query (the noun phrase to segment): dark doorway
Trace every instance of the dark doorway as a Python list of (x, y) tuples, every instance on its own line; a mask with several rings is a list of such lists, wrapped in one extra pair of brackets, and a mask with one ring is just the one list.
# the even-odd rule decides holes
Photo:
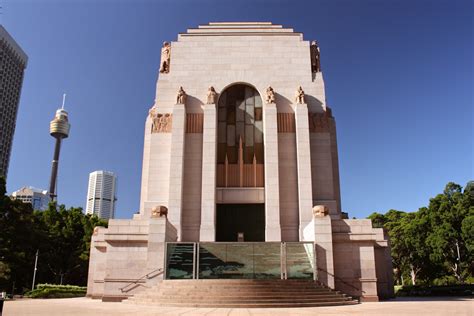
[(244, 233), (244, 241), (247, 242), (265, 241), (265, 209), (264, 204), (217, 204), (216, 221), (216, 241), (238, 241), (238, 233), (240, 232)]

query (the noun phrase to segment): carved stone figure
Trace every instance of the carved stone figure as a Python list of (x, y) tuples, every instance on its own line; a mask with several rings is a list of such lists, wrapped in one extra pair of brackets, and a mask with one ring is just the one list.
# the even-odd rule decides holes
[(161, 54), (160, 73), (169, 73), (170, 65), (171, 46), (169, 42), (164, 42), (162, 47)]
[(208, 90), (207, 97), (207, 104), (216, 104), (217, 100), (217, 93), (214, 88), (213, 86), (210, 86)]
[(152, 218), (158, 218), (163, 216), (167, 217), (168, 213), (168, 211), (167, 207), (160, 205), (152, 208), (151, 217)]
[(176, 104), (185, 104), (187, 95), (186, 94), (186, 93), (182, 87), (180, 87), (178, 92), (177, 97)]
[(295, 94), (295, 100), (297, 104), (304, 104), (305, 102), (305, 95), (303, 90), (301, 86), (299, 86)]
[(172, 114), (168, 113), (163, 114), (159, 113), (155, 113), (155, 109), (154, 111), (153, 107), (150, 111), (150, 116), (152, 119), (152, 128), (151, 132), (154, 133), (167, 133), (171, 132), (172, 122)]
[(275, 103), (275, 96), (273, 88), (270, 85), (266, 90), (266, 100), (267, 104), (274, 103)]
[(313, 216), (316, 217), (323, 217), (328, 215), (329, 214), (329, 210), (327, 206), (323, 205), (317, 205), (312, 208), (313, 213)]
[(319, 72), (321, 71), (320, 60), (320, 50), (317, 42), (316, 41), (312, 41), (310, 47), (311, 64), (311, 68), (313, 73)]

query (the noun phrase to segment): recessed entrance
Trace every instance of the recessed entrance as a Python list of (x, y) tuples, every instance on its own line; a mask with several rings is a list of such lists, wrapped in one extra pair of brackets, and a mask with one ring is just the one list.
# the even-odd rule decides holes
[(243, 232), (243, 241), (248, 242), (265, 241), (265, 209), (264, 204), (217, 204), (216, 221), (216, 241), (238, 241), (238, 234)]

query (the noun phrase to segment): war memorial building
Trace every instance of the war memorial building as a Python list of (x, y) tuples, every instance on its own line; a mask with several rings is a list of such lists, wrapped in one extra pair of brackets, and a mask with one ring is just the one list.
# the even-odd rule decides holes
[[(228, 22), (203, 25), (178, 35), (177, 41), (163, 44), (155, 101), (147, 114), (145, 122), (140, 211), (129, 220), (110, 219), (108, 228), (97, 227), (92, 237), (88, 285), (88, 296), (108, 300), (123, 300), (165, 303), (184, 292), (188, 304), (204, 302), (203, 296), (192, 302), (191, 288), (198, 289), (201, 283), (208, 289), (226, 285), (230, 294), (240, 286), (244, 287), (255, 303), (258, 290), (275, 282), (275, 287), (289, 290), (303, 286), (307, 290), (335, 290), (370, 302), (393, 295), (392, 273), (389, 242), (382, 229), (374, 229), (369, 219), (348, 219), (341, 211), (341, 204), (335, 119), (326, 101), (324, 81), (320, 63), (320, 51), (317, 42), (304, 40), (302, 34), (272, 23)], [(279, 302), (297, 302), (280, 293)], [(308, 292), (308, 299), (297, 306), (310, 306), (312, 295)], [(208, 293), (217, 303), (226, 301), (217, 297), (218, 293)], [(337, 301), (327, 296), (328, 305)], [(349, 301), (338, 293), (340, 302)]]

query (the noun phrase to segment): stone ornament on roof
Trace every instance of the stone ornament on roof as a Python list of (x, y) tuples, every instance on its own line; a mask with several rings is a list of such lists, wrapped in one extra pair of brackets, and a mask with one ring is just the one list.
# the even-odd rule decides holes
[(151, 217), (152, 218), (167, 217), (168, 213), (168, 208), (164, 206), (160, 205), (152, 208)]
[(160, 73), (169, 73), (170, 65), (171, 46), (169, 42), (163, 42), (163, 45), (161, 50), (161, 54)]
[(98, 235), (99, 231), (100, 228), (104, 228), (101, 226), (95, 226), (93, 230), (93, 234), (94, 236)]
[(184, 87), (180, 87), (177, 94), (176, 104), (185, 104), (187, 95), (183, 88)]
[(318, 45), (317, 41), (312, 41), (310, 47), (311, 64), (311, 68), (313, 73), (319, 72), (321, 71), (320, 58), (320, 49)]
[(273, 88), (270, 85), (266, 90), (266, 103), (268, 104), (275, 103), (275, 96)]
[(305, 95), (303, 90), (301, 86), (299, 86), (295, 94), (295, 98), (296, 104), (304, 104), (305, 102)]
[(323, 205), (317, 205), (312, 208), (313, 213), (313, 216), (316, 218), (324, 217), (328, 215), (329, 215), (329, 210), (327, 206)]
[(217, 95), (218, 95), (213, 86), (211, 86), (208, 88), (207, 97), (207, 104), (216, 104), (217, 100)]

